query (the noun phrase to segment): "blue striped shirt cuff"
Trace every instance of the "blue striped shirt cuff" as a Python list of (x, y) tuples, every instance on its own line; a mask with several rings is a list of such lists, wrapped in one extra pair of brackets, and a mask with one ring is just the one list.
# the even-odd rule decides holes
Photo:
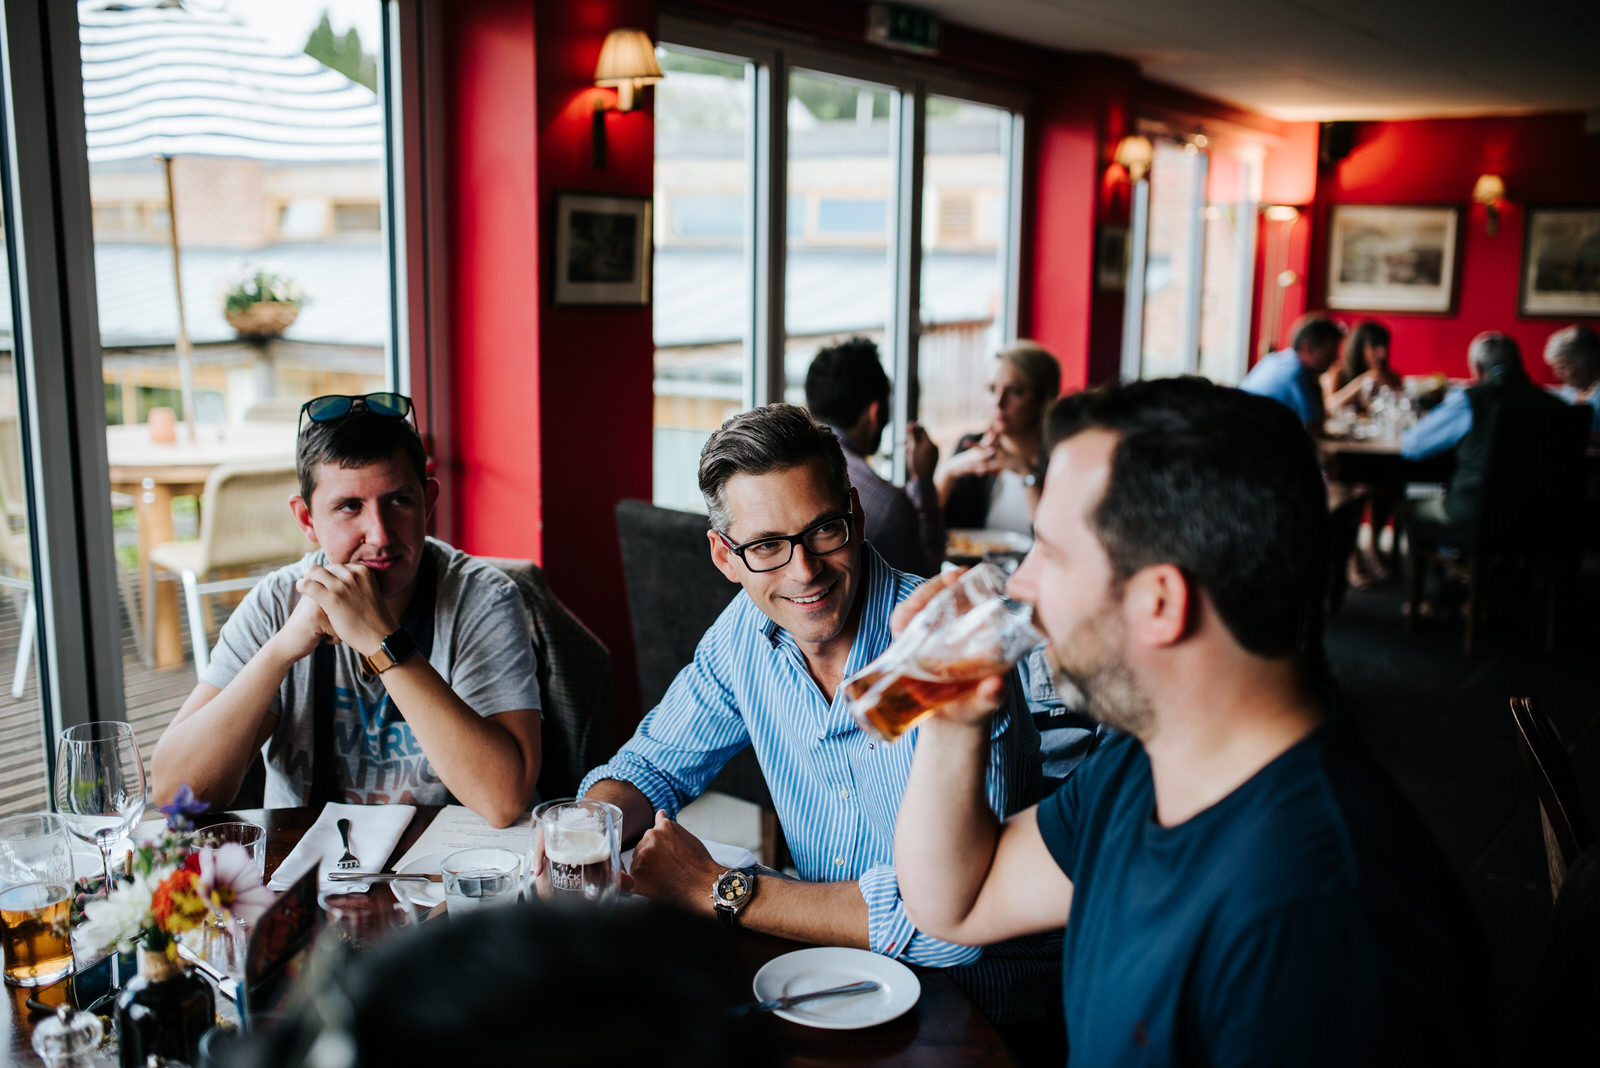
[(898, 891), (897, 877), (893, 865), (877, 865), (861, 873), (858, 884), (868, 909), (868, 947), (874, 952), (922, 966), (945, 967), (972, 963), (982, 956), (982, 947), (962, 946), (942, 941), (919, 932), (908, 917)]
[(639, 789), (652, 804), (652, 811), (665, 810), (670, 818), (676, 819), (680, 810), (686, 802), (671, 781), (646, 761), (642, 760), (624, 750), (618, 752), (611, 761), (593, 770), (583, 779), (576, 796), (582, 797), (599, 781), (610, 779), (629, 783)]

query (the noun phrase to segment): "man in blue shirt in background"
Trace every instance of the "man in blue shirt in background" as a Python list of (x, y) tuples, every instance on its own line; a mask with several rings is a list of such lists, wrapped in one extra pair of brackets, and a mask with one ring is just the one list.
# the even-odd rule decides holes
[(1339, 324), (1319, 314), (1303, 316), (1295, 325), (1291, 347), (1268, 354), (1255, 365), (1239, 385), (1240, 390), (1274, 399), (1290, 408), (1311, 434), (1318, 435), (1322, 432), (1325, 413), (1319, 377), (1330, 368), (1337, 357), (1342, 334)]
[(1518, 344), (1509, 336), (1496, 332), (1482, 332), (1470, 344), (1468, 354), (1472, 377), (1469, 387), (1451, 390), (1442, 402), (1402, 435), (1401, 453), (1406, 459), (1421, 460), (1455, 449), (1457, 465), (1443, 496), (1406, 502), (1405, 520), (1413, 525), (1424, 523), (1464, 529), (1475, 517), (1479, 493), (1488, 462), (1488, 440), (1492, 412), (1502, 405), (1557, 407), (1565, 404), (1561, 398), (1535, 385), (1526, 373)]
[[(1088, 714), (1127, 733), (1102, 746), (1048, 799), (1003, 821), (981, 801), (990, 712), (1004, 692), (1000, 677), (983, 682), (973, 700), (947, 705), (923, 725), (898, 824), (894, 854), (905, 905), (921, 929), (954, 942), (983, 944), (1064, 925), (1063, 996), (1072, 1062), (1094, 1065), (1476, 1065), (1489, 1058), (1487, 953), (1461, 888), (1421, 823), (1346, 722), (1330, 711), (1309, 683), (1304, 640), (1321, 600), (1328, 527), (1323, 481), (1312, 443), (1282, 406), (1196, 379), (1168, 379), (1114, 386), (1065, 398), (1049, 419), (1052, 452), (1036, 522), (1036, 545), (1011, 580), (1010, 594), (1033, 605), (1058, 674), (1082, 692)], [(897, 627), (947, 579), (927, 583), (895, 615)]]
[[(736, 415), (711, 436), (700, 457), (699, 482), (709, 513), (711, 562), (742, 590), (717, 620), (662, 699), (616, 756), (586, 777), (578, 793), (617, 804), (624, 812), (624, 840), (641, 837), (631, 865), (635, 891), (738, 926), (812, 943), (866, 949), (929, 967), (957, 967), (952, 974), (997, 1024), (1037, 1017), (1053, 1007), (1057, 946), (1041, 939), (991, 952), (938, 940), (917, 930), (901, 905), (893, 864), (894, 818), (919, 736), (915, 731), (889, 746), (857, 727), (840, 684), (888, 649), (890, 613), (921, 581), (889, 567), (863, 538), (864, 517), (837, 438), (801, 407), (776, 403)], [(767, 869), (727, 872), (675, 818), (745, 746), (754, 747), (800, 878), (791, 880)], [(1040, 796), (1039, 741), (1015, 671), (1005, 675), (1005, 699), (985, 744), (983, 801), (1001, 816), (1019, 810)], [(736, 901), (721, 894), (737, 874)]]

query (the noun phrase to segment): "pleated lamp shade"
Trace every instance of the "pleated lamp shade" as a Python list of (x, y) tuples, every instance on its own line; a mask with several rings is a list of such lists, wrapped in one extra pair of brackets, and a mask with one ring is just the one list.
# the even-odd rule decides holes
[(655, 55), (654, 45), (644, 31), (636, 29), (619, 29), (609, 33), (604, 41), (595, 72), (596, 86), (617, 88), (619, 110), (627, 111), (632, 109), (634, 89), (661, 81), (663, 76)]

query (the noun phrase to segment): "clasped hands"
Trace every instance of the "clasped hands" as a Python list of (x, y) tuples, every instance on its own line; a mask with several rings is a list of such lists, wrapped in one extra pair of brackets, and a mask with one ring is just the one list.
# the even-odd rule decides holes
[(398, 626), (383, 594), (377, 572), (359, 563), (343, 564), (313, 565), (294, 586), (301, 597), (279, 635), (289, 653), (297, 659), (308, 654), (323, 642), (347, 644), (360, 654), (370, 656)]

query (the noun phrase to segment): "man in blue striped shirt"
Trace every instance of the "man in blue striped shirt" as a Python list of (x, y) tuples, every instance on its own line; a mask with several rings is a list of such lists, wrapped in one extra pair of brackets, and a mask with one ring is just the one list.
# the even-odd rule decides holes
[[(799, 406), (775, 404), (736, 415), (711, 437), (702, 453), (698, 480), (710, 513), (709, 550), (719, 571), (744, 588), (703, 638), (694, 657), (613, 760), (587, 775), (579, 792), (618, 804), (624, 812), (624, 839), (642, 836), (631, 866), (636, 892), (752, 929), (817, 944), (865, 948), (919, 965), (963, 968), (955, 975), (991, 1016), (1002, 1021), (1037, 1014), (1047, 1006), (1056, 957), (1051, 946), (1035, 942), (1002, 950), (975, 965), (983, 951), (934, 939), (916, 930), (900, 900), (891, 851), (896, 815), (916, 744), (916, 732), (890, 746), (869, 737), (852, 721), (840, 683), (886, 650), (890, 642), (889, 616), (921, 580), (889, 568), (863, 538), (863, 515), (837, 438)], [(713, 906), (713, 893), (725, 873), (701, 843), (672, 819), (747, 744), (755, 748), (801, 880), (789, 880), (763, 870), (743, 873), (739, 909)], [(1038, 739), (1013, 672), (988, 747), (985, 798), (1000, 817), (1016, 811), (1039, 796)], [(1018, 976), (1034, 979), (1010, 993)]]

